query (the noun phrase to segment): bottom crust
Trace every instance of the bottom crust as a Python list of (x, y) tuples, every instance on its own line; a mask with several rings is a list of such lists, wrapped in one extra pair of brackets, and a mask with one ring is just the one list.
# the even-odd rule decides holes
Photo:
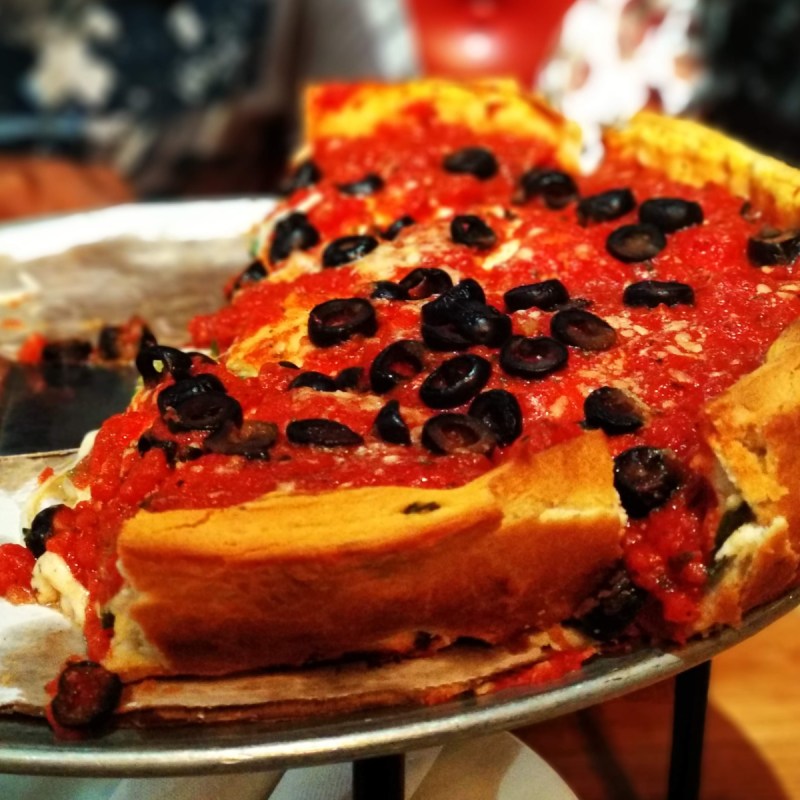
[(167, 679), (149, 679), (127, 686), (117, 713), (122, 724), (140, 725), (282, 719), (339, 715), (369, 708), (429, 705), (469, 694), (484, 694), (509, 685), (534, 685), (559, 678), (575, 669), (595, 652), (589, 641), (575, 631), (557, 626), (547, 631), (528, 636), (518, 642), (513, 651), (500, 647), (488, 648), (473, 643), (456, 644), (430, 656), (372, 665), (364, 661), (297, 670), (278, 671), (227, 678), (197, 679), (186, 681)]

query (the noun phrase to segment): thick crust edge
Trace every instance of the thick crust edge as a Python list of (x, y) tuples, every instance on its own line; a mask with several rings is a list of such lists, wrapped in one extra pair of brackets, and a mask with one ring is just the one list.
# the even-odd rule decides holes
[(308, 142), (327, 137), (349, 138), (372, 134), (389, 119), (394, 124), (407, 124), (419, 128), (427, 125), (433, 112), (439, 122), (465, 125), (478, 134), (510, 132), (552, 145), (556, 160), (566, 168), (577, 169), (581, 145), (581, 132), (579, 126), (556, 111), (538, 94), (523, 91), (513, 79), (490, 79), (467, 82), (456, 82), (443, 79), (427, 79), (423, 81), (392, 84), (380, 83), (330, 84), (310, 85), (304, 93), (305, 137)]
[(760, 153), (720, 132), (688, 119), (667, 117), (654, 112), (641, 111), (623, 128), (607, 130), (604, 139), (608, 152), (633, 159), (644, 165), (664, 172), (674, 179), (696, 187), (715, 182), (747, 201), (773, 224), (789, 226), (800, 223), (800, 171), (778, 160)]
[(118, 544), (119, 562), (129, 588), (114, 600), (115, 638), (105, 665), (129, 679), (148, 674), (214, 675), (280, 665), (298, 665), (357, 652), (413, 653), (421, 635), (428, 646), (443, 646), (462, 636), (500, 643), (526, 630), (541, 630), (570, 617), (620, 557), (624, 516), (613, 488), (612, 461), (602, 433), (592, 431), (534, 456), (522, 444), (513, 458), (483, 476), (459, 488), (439, 490), (392, 487), (341, 490), (313, 495), (272, 494), (241, 507), (208, 511), (140, 512), (124, 526)]
[(778, 597), (798, 582), (800, 574), (800, 450), (797, 433), (800, 429), (800, 322), (794, 322), (773, 344), (763, 365), (741, 379), (727, 391), (707, 405), (705, 412), (705, 436), (717, 459), (724, 493), (738, 495), (752, 510), (755, 520), (734, 532), (718, 551), (716, 559), (720, 574), (707, 593), (698, 625), (699, 630), (719, 624), (737, 624), (746, 611)]

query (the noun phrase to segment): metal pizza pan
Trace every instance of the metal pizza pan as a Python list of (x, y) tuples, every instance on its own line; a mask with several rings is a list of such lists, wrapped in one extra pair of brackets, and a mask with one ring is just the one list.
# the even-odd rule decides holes
[(753, 634), (800, 604), (800, 591), (796, 591), (749, 614), (738, 629), (725, 629), (673, 651), (649, 649), (618, 656), (600, 657), (563, 680), (540, 687), (512, 687), (490, 695), (419, 708), (392, 708), (334, 718), (317, 717), (280, 723), (232, 723), (148, 729), (122, 728), (97, 739), (80, 741), (58, 741), (44, 722), (27, 719), (0, 719), (0, 772), (94, 776), (156, 776), (283, 768), (335, 762), (406, 751), (448, 741), (539, 722), (600, 703), (670, 677), (711, 658)]

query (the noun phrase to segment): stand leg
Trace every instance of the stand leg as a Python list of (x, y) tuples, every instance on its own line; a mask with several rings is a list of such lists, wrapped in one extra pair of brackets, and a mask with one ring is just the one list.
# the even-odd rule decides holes
[(353, 800), (404, 800), (405, 757), (403, 754), (398, 754), (357, 760), (353, 762)]
[(698, 800), (700, 791), (701, 769), (707, 703), (711, 664), (709, 660), (680, 674), (676, 677), (673, 716), (672, 743), (667, 800)]

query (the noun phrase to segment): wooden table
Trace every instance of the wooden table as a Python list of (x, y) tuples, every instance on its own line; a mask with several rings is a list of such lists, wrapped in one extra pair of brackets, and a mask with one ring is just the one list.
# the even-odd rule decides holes
[[(800, 798), (800, 607), (755, 636), (713, 659), (703, 770), (702, 800), (796, 800)], [(663, 800), (666, 790), (671, 728), (673, 682), (669, 681), (592, 708), (515, 732), (558, 771), (581, 800)]]

